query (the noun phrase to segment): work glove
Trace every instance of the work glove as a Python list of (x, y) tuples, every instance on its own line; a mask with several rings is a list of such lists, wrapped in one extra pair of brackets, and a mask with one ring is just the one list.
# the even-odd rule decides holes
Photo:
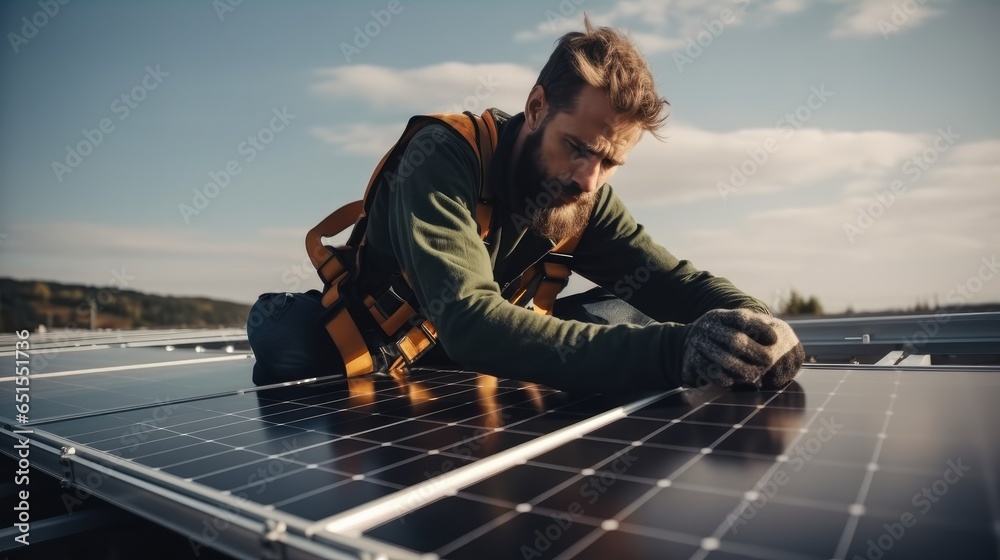
[(775, 389), (787, 385), (794, 377), (804, 360), (804, 350), (788, 323), (769, 315), (745, 309), (716, 309), (708, 312), (693, 323), (686, 339), (682, 361), (681, 380), (683, 385), (694, 387), (716, 385), (724, 387), (745, 386), (767, 389)]
[(765, 315), (765, 319), (774, 331), (777, 337), (776, 342), (769, 347), (772, 356), (779, 355), (774, 364), (766, 371), (757, 387), (766, 390), (773, 390), (782, 388), (792, 382), (805, 360), (805, 353), (802, 345), (788, 323), (777, 318)]

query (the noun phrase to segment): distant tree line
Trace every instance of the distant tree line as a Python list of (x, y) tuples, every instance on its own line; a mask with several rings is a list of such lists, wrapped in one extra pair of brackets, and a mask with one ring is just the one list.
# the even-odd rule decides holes
[(94, 328), (113, 328), (130, 329), (147, 327), (164, 328), (207, 328), (244, 326), (250, 309), (249, 305), (197, 297), (171, 297), (154, 295), (111, 287), (98, 287), (31, 280), (26, 281), (0, 277), (0, 330), (26, 329), (35, 330), (40, 325), (53, 328), (91, 328), (91, 315), (93, 310)]
[(819, 301), (815, 296), (811, 296), (807, 299), (799, 294), (795, 290), (791, 290), (788, 297), (781, 302), (778, 311), (781, 316), (812, 315), (818, 316), (823, 314), (823, 308)]

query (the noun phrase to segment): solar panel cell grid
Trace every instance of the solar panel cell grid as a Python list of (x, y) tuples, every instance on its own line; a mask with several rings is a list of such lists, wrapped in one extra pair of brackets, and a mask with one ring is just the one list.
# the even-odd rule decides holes
[[(455, 492), (432, 493), (389, 516), (360, 525), (362, 536), (445, 558), (519, 557), (544, 558), (670, 557), (702, 559), (771, 558), (935, 557), (998, 558), (1000, 445), (989, 435), (1000, 420), (1000, 386), (988, 374), (961, 372), (938, 373), (815, 368), (804, 370), (794, 384), (779, 392), (689, 392), (669, 395), (545, 451), (512, 460), (495, 474), (473, 477)], [(333, 381), (248, 391), (249, 369), (243, 362), (206, 363), (188, 372), (181, 366), (40, 378), (31, 397), (38, 403), (35, 431), (67, 438), (84, 448), (123, 459), (140, 473), (159, 472), (165, 485), (189, 482), (206, 492), (238, 497), (325, 529), (333, 519), (373, 508), (375, 502), (544, 441), (644, 395), (574, 395), (520, 382), (457, 372), (416, 371), (405, 384), (386, 377)], [(121, 348), (59, 354), (61, 367), (75, 368), (71, 354), (88, 355), (84, 365)], [(0, 399), (12, 400), (9, 383), (0, 385)], [(71, 412), (76, 417), (46, 421)]]
[[(537, 434), (495, 430), (543, 414), (549, 405), (532, 403), (546, 399), (559, 403), (574, 402), (566, 395), (524, 384), (501, 387), (468, 375), (448, 375), (453, 383), (440, 383), (432, 376), (402, 388), (389, 378), (345, 388), (344, 382), (328, 386), (275, 388), (252, 394), (224, 396), (100, 416), (48, 423), (44, 428), (57, 435), (70, 437), (82, 444), (217, 490), (239, 495), (263, 505), (283, 504), (296, 514), (315, 521), (341, 511), (365, 496), (374, 496), (431, 478), (474, 460), (533, 439)], [(414, 384), (423, 384), (414, 398)], [(325, 503), (314, 497), (323, 494)], [(576, 421), (586, 416), (573, 414)]]
[[(119, 371), (70, 374), (64, 369), (47, 368), (43, 371), (31, 370), (31, 419), (37, 421), (73, 415), (100, 413), (108, 410), (154, 404), (234, 391), (250, 386), (249, 361), (245, 355), (226, 355), (215, 358), (223, 361), (198, 362), (189, 364), (171, 363), (191, 359), (202, 359), (204, 355), (189, 351), (165, 352), (161, 350), (111, 348), (107, 349), (66, 353), (63, 366), (73, 372), (80, 370), (72, 360), (84, 355), (89, 359), (88, 366), (105, 359), (136, 364), (135, 368)], [(14, 409), (15, 387), (11, 377), (4, 376), (8, 380), (0, 384), (0, 416), (11, 414)], [(137, 352), (157, 352), (158, 358), (141, 357), (142, 362), (130, 362), (131, 358), (122, 355)], [(144, 367), (140, 364), (163, 362), (168, 365)], [(13, 365), (13, 359), (0, 361), (6, 365)], [(164, 357), (181, 359), (169, 360)]]
[[(485, 553), (562, 558), (598, 558), (612, 552), (621, 557), (661, 557), (665, 550), (676, 550), (684, 557), (831, 558), (857, 550), (870, 530), (869, 517), (893, 519), (914, 508), (913, 496), (942, 476), (931, 465), (946, 469), (948, 452), (932, 455), (941, 462), (913, 462), (893, 468), (893, 447), (889, 445), (886, 462), (879, 460), (883, 445), (893, 441), (890, 430), (899, 402), (900, 372), (853, 375), (849, 372), (805, 372), (800, 382), (779, 393), (726, 393), (709, 402), (685, 408), (667, 399), (536, 458), (523, 465), (472, 486), (430, 508), (407, 515), (408, 523), (431, 522), (435, 513), (489, 511), (491, 520), (473, 529), (436, 528), (434, 538), (415, 536), (415, 526), (392, 521), (370, 529), (366, 535), (450, 558), (476, 557)], [(965, 548), (969, 558), (996, 558), (995, 512), (998, 497), (993, 457), (981, 456), (979, 477), (970, 475), (965, 486), (951, 494), (952, 502), (920, 518), (923, 523), (942, 533), (950, 526), (978, 545)], [(547, 483), (520, 488), (517, 482), (530, 479)], [(895, 446), (913, 452), (901, 434)], [(968, 381), (984, 388), (994, 386), (979, 378)], [(976, 421), (997, 421), (996, 411)], [(984, 446), (983, 453), (990, 454), (995, 446)]]

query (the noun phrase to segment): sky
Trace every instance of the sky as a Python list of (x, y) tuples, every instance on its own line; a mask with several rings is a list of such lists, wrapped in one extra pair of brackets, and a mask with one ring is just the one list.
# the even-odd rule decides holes
[(184, 0), (169, 2), (38, 0), (0, 2), (0, 92), (0, 276), (124, 288), (166, 295), (200, 295), (250, 304), (260, 293), (321, 288), (306, 259), (303, 235), (331, 211), (360, 197), (375, 165), (414, 114), (495, 107), (517, 114), (559, 35), (583, 27), (583, 15), (628, 33), (646, 56), (660, 93), (672, 106), (663, 142), (646, 134), (610, 182), (641, 224), (670, 252), (776, 306), (792, 291), (817, 297), (828, 312), (912, 307), (918, 300), (959, 310), (965, 305), (1000, 301), (1000, 112), (997, 108), (1000, 3), (990, 0), (556, 0), (504, 2)]

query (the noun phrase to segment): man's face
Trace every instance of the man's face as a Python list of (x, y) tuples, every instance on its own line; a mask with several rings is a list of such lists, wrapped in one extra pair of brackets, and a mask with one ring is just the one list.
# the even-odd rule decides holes
[(546, 104), (536, 117), (541, 121), (526, 137), (513, 175), (516, 207), (528, 211), (533, 232), (555, 241), (581, 232), (587, 223), (599, 190), (624, 162), (626, 156), (638, 140), (641, 130), (638, 126), (624, 121), (612, 108), (606, 92), (589, 86), (583, 86), (572, 111), (555, 113)]

